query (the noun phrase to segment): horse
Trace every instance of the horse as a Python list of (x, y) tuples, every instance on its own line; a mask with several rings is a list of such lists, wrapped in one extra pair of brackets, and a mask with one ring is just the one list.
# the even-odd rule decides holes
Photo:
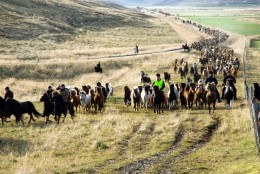
[(82, 109), (83, 114), (84, 112), (84, 111), (88, 109), (88, 111), (90, 111), (91, 105), (91, 97), (84, 92), (86, 91), (81, 91), (79, 97), (80, 95), (80, 101)]
[(132, 106), (135, 111), (138, 111), (138, 107), (140, 107), (141, 97), (138, 87), (134, 87), (131, 92), (131, 98)]
[[(198, 108), (203, 108), (203, 100), (205, 91), (204, 86), (203, 84), (198, 84), (198, 85), (195, 91), (195, 100), (196, 106), (198, 106)], [(199, 105), (197, 105), (198, 103)]]
[(226, 99), (225, 105), (227, 109), (232, 109), (232, 102), (234, 97), (234, 93), (233, 89), (229, 84), (227, 81), (227, 86), (225, 86), (225, 90), (224, 95), (225, 101)]
[(145, 109), (147, 110), (148, 109), (148, 105), (150, 101), (151, 95), (150, 90), (149, 92), (150, 87), (151, 86), (147, 85), (145, 86), (144, 86), (141, 93), (142, 105), (144, 108)]
[(185, 90), (184, 89), (184, 94), (183, 94), (185, 98), (187, 106), (188, 109), (192, 109), (194, 100), (195, 94), (193, 87), (189, 84), (187, 84)]
[(260, 87), (258, 83), (253, 83), (254, 89), (254, 97), (259, 103), (260, 101)]
[(131, 105), (131, 91), (129, 87), (127, 86), (125, 86), (124, 89), (124, 102), (126, 106), (127, 104), (127, 107)]
[(95, 113), (97, 113), (97, 108), (99, 111), (100, 113), (101, 111), (104, 106), (104, 104), (105, 98), (103, 94), (102, 87), (96, 87), (96, 92), (94, 98), (94, 103)]
[[(92, 89), (89, 91), (91, 99), (91, 105), (93, 109), (94, 106), (94, 99), (95, 93), (94, 89)], [(86, 92), (86, 94), (87, 94), (87, 93)]]
[(44, 93), (42, 97), (40, 98), (40, 102), (43, 102), (44, 104), (43, 116), (46, 116), (46, 125), (49, 121), (50, 123), (49, 116), (54, 113), (54, 104), (51, 102), (50, 101), (51, 99), (47, 93)]
[(184, 95), (184, 91), (186, 84), (185, 83), (181, 83), (180, 85), (179, 83), (179, 96), (181, 104), (182, 109), (183, 108), (186, 107), (187, 103), (186, 105), (186, 101)]
[(174, 73), (177, 73), (178, 68), (176, 64), (174, 66)]
[(186, 77), (185, 71), (181, 68), (183, 67), (178, 67), (178, 71), (182, 80), (184, 78)]
[(113, 88), (111, 84), (110, 83), (106, 83), (106, 92), (108, 97), (112, 97), (113, 95)]
[(190, 67), (190, 73), (193, 74), (195, 73), (195, 71), (194, 67)]
[(209, 71), (206, 69), (204, 69), (202, 73), (203, 78), (206, 79), (208, 77)]
[(210, 106), (212, 102), (213, 105), (213, 113), (214, 113), (217, 97), (217, 95), (215, 91), (215, 87), (213, 84), (211, 87), (211, 84), (208, 84), (206, 89), (207, 89), (206, 95), (206, 99), (205, 108), (207, 103), (208, 105), (209, 113), (211, 113), (211, 109)]
[(185, 52), (186, 49), (189, 53), (190, 50), (190, 47), (186, 45), (182, 45), (182, 49), (183, 48)]
[[(54, 118), (57, 122), (57, 124), (59, 124), (62, 113), (64, 115), (63, 124), (65, 121), (65, 119), (67, 115), (67, 110), (62, 96), (61, 93), (60, 95), (58, 91), (54, 91), (53, 94), (53, 95), (50, 101), (53, 102), (54, 102), (54, 108), (55, 114), (55, 118)], [(72, 119), (73, 121), (73, 116), (71, 117)]]
[(28, 124), (31, 123), (31, 120), (35, 121), (35, 119), (33, 117), (34, 114), (37, 117), (42, 116), (35, 108), (32, 102), (28, 101), (24, 102), (20, 102), (14, 99), (7, 99), (9, 100), (5, 101), (4, 113), (5, 113), (7, 117), (13, 115), (16, 117), (16, 123), (18, 123), (20, 121), (24, 124), (22, 116), (26, 113), (30, 115), (30, 118)]
[(176, 108), (177, 101), (178, 97), (178, 93), (177, 89), (176, 89), (174, 84), (170, 84), (170, 89), (168, 93), (168, 97), (169, 109), (170, 110), (174, 108)]
[(168, 72), (164, 72), (164, 78), (165, 82), (168, 82), (168, 84), (171, 79), (171, 76)]
[(234, 65), (232, 65), (231, 70), (230, 70), (232, 75), (235, 77), (237, 76), (237, 67)]
[(164, 97), (162, 92), (160, 90), (159, 92), (159, 87), (157, 86), (153, 86), (153, 103), (154, 113), (161, 114), (161, 111), (163, 114), (163, 108), (162, 106), (164, 102)]
[(81, 108), (79, 107), (80, 105), (81, 104), (79, 95), (78, 95), (76, 90), (75, 89), (71, 89), (73, 90), (70, 90), (71, 96), (72, 101), (73, 99), (72, 104), (74, 108), (75, 106), (77, 112), (78, 107)]
[(5, 101), (1, 96), (0, 99), (0, 115), (2, 122), (2, 126), (4, 126), (4, 122), (6, 122), (6, 118), (5, 107)]
[(87, 85), (83, 85), (82, 88), (83, 92), (84, 90), (87, 95), (88, 95), (91, 89), (91, 86)]

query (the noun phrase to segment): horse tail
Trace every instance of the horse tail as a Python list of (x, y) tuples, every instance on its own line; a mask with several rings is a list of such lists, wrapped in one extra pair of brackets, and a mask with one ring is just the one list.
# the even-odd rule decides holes
[(34, 106), (33, 103), (29, 102), (28, 103), (30, 106), (32, 110), (32, 113), (36, 116), (41, 116), (43, 115), (39, 113)]

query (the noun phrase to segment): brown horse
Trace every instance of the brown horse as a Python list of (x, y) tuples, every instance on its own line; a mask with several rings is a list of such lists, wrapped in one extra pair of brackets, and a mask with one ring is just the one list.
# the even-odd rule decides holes
[(208, 84), (207, 87), (206, 99), (205, 108), (207, 103), (208, 104), (209, 114), (211, 111), (211, 107), (210, 109), (211, 102), (213, 105), (213, 113), (214, 113), (217, 97), (217, 95), (215, 91), (215, 85), (213, 84)]
[(96, 92), (94, 97), (94, 101), (95, 113), (97, 113), (97, 109), (101, 112), (102, 109), (104, 105), (104, 96), (102, 90), (102, 88), (100, 87), (96, 87)]
[(185, 89), (184, 92), (184, 96), (187, 104), (187, 108), (190, 109), (192, 109), (195, 96), (195, 93), (193, 87), (189, 84), (187, 84)]
[(95, 93), (94, 89), (91, 89), (90, 91), (91, 101), (91, 105), (93, 109), (94, 106), (94, 99)]
[(127, 107), (131, 105), (131, 91), (129, 87), (127, 86), (125, 86), (124, 89), (124, 102), (126, 106), (127, 104)]
[(231, 73), (233, 76), (237, 76), (237, 69), (235, 65), (232, 65), (231, 69)]
[(80, 97), (81, 96), (77, 95), (77, 91), (73, 89), (72, 91), (71, 89), (71, 99), (73, 100), (72, 103), (73, 107), (77, 108), (76, 109), (77, 112), (78, 106), (80, 111), (80, 104), (81, 106), (80, 101)]
[[(195, 94), (195, 98), (196, 106), (198, 106), (198, 108), (203, 108), (203, 99), (205, 91), (204, 86), (203, 84), (198, 84), (198, 85), (195, 91), (196, 91)], [(199, 103), (199, 106), (196, 104)]]
[(174, 66), (174, 73), (177, 73), (178, 68), (176, 64)]

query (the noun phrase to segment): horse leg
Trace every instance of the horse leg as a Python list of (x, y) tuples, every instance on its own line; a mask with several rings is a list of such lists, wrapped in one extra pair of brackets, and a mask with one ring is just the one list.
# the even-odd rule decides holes
[(2, 126), (4, 126), (4, 116), (1, 117), (2, 121)]
[(97, 104), (94, 104), (95, 112), (96, 114), (97, 112)]
[(210, 113), (210, 102), (208, 102), (208, 103), (209, 115)]
[(153, 106), (154, 110), (154, 113), (156, 113), (156, 104), (154, 102)]
[(163, 113), (163, 105), (160, 106), (161, 113)]

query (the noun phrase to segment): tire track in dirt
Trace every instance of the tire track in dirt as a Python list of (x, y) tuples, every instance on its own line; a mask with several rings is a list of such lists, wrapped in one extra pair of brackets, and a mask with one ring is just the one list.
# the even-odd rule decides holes
[(205, 132), (197, 142), (197, 143), (193, 145), (187, 149), (179, 155), (173, 158), (164, 160), (165, 159), (162, 158), (167, 156), (182, 145), (182, 141), (184, 136), (184, 129), (182, 125), (179, 127), (174, 140), (171, 147), (165, 151), (161, 153), (155, 155), (146, 159), (140, 160), (118, 169), (117, 173), (123, 174), (142, 173), (144, 172), (152, 166), (158, 164), (166, 164), (165, 166), (163, 165), (164, 170), (160, 170), (159, 173), (171, 173), (170, 168), (169, 166), (173, 164), (173, 163), (177, 163), (179, 162), (187, 156), (192, 153), (200, 149), (209, 142), (214, 133), (218, 128), (221, 123), (219, 118), (215, 118), (214, 117), (212, 122), (208, 127), (207, 125), (206, 130)]
[[(132, 127), (132, 130), (130, 134), (124, 137), (124, 138), (119, 145), (119, 153), (118, 151), (117, 156), (121, 157), (126, 154), (125, 153), (126, 150), (129, 145), (128, 142), (129, 144), (129, 142), (140, 129), (141, 125), (141, 123), (138, 124)], [(119, 159), (112, 158), (114, 159), (110, 159), (99, 165), (94, 168), (97, 168), (96, 172), (98, 173), (108, 166), (113, 163), (117, 160)]]
[[(158, 162), (158, 163), (163, 164), (159, 171), (155, 171), (157, 172), (162, 173), (172, 173), (171, 166), (175, 166), (172, 164), (175, 164), (181, 162), (184, 158), (192, 153), (193, 153), (204, 147), (211, 139), (214, 133), (215, 132), (216, 132), (219, 127), (221, 123), (220, 118), (216, 117), (213, 117), (213, 119), (210, 125), (209, 125), (204, 129), (206, 129), (204, 133), (197, 141), (198, 142), (194, 144), (188, 148), (184, 151), (180, 153), (180, 155), (170, 158), (164, 159)], [(144, 171), (138, 171), (138, 173), (142, 173)]]
[(136, 161), (136, 162), (130, 164), (120, 168), (115, 172), (118, 173), (132, 173), (136, 172), (140, 173), (143, 171), (148, 167), (155, 164), (162, 158), (166, 156), (179, 147), (180, 147), (184, 134), (183, 135), (184, 131), (183, 125), (180, 125), (178, 128), (177, 132), (171, 146), (169, 148), (162, 152), (145, 159)]

